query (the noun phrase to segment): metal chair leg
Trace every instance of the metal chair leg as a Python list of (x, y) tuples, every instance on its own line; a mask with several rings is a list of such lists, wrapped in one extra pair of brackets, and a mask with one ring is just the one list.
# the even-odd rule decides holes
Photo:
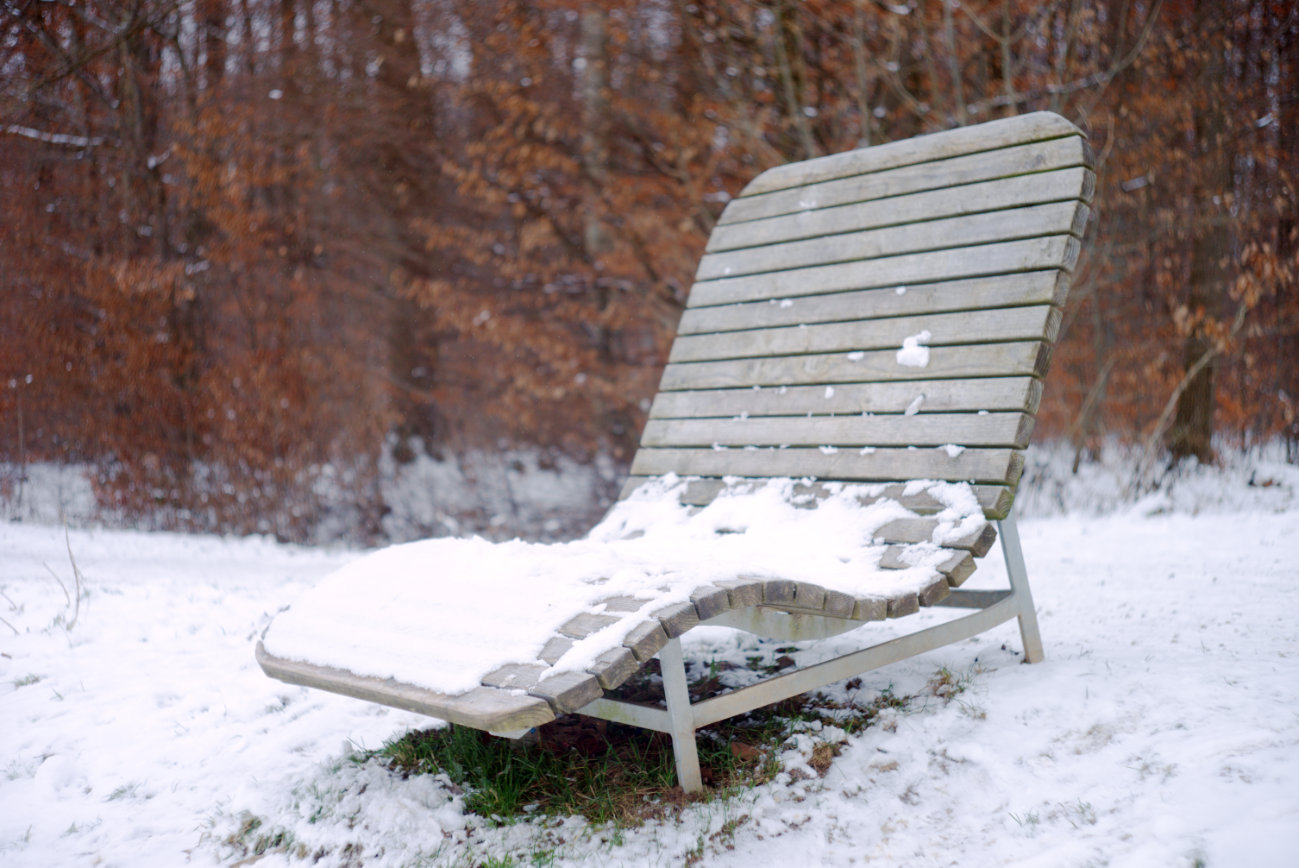
[(1044, 652), (1020, 541), (1016, 521), (1013, 512), (997, 523), (1008, 575), (1013, 594), (1019, 601), (1019, 612), (1018, 619), (1026, 663), (1036, 663), (1044, 659)]
[(659, 652), (667, 710), (670, 722), (676, 769), (679, 784), (686, 793), (702, 790), (702, 781), (695, 738), (695, 726), (688, 691), (680, 640), (673, 638)]

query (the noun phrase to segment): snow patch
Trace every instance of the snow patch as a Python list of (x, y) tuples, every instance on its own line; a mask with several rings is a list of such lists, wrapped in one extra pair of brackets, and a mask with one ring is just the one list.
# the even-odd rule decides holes
[(932, 336), (929, 330), (924, 330), (917, 334), (904, 338), (902, 348), (898, 351), (896, 356), (898, 364), (910, 367), (925, 367), (929, 364), (930, 352), (926, 344), (931, 340)]

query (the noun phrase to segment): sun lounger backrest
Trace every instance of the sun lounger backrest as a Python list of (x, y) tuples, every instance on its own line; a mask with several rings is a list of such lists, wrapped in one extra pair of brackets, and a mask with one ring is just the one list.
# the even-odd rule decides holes
[(990, 519), (1008, 513), (1032, 427), (1094, 186), (1089, 147), (1079, 130), (1055, 114), (1037, 113), (770, 169), (753, 181), (724, 211), (699, 268), (631, 473), (633, 480), (670, 473), (706, 477), (814, 477), (819, 480), (889, 482), (923, 478), (973, 482)]

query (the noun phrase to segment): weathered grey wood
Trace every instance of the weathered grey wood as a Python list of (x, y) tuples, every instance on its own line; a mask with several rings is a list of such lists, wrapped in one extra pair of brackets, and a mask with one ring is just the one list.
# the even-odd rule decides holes
[(1095, 177), (1088, 168), (1073, 167), (1039, 173), (977, 182), (955, 188), (943, 188), (905, 195), (800, 211), (787, 215), (720, 225), (713, 230), (706, 251), (712, 253), (901, 224), (919, 222), (1014, 207), (1069, 200), (1091, 201), (1095, 186)]
[(763, 603), (769, 605), (793, 605), (797, 591), (797, 585), (793, 580), (769, 579), (763, 581)]
[(966, 446), (1008, 446), (1026, 448), (1033, 425), (1033, 417), (1025, 413), (998, 413), (985, 414), (903, 414), (806, 417), (751, 417), (745, 418), (648, 420), (641, 441), (642, 447), (710, 447), (716, 444), (728, 447), (815, 446), (827, 445), (845, 448), (869, 446), (919, 446), (934, 448), (950, 444)]
[(856, 621), (871, 621), (884, 620), (887, 616), (887, 602), (883, 597), (875, 595), (857, 594), (854, 598), (854, 607), (851, 618)]
[(794, 186), (768, 192), (753, 189), (752, 184), (727, 206), (718, 223), (725, 225), (841, 205), (938, 189), (945, 189), (992, 179), (1090, 165), (1092, 161), (1091, 149), (1081, 137), (1069, 136), (1045, 142), (1022, 144), (1000, 149), (936, 160), (920, 155), (908, 165), (825, 180), (810, 177)]
[(602, 689), (611, 690), (622, 684), (629, 677), (640, 668), (640, 663), (630, 648), (620, 647), (608, 650), (597, 657), (593, 665), (587, 669), (588, 673), (595, 675)]
[(515, 663), (501, 667), (487, 674), (482, 680), (483, 686), (507, 689), (516, 689), (527, 690), (536, 685), (540, 679), (549, 669), (547, 665), (532, 663)]
[(648, 598), (640, 598), (622, 595), (618, 595), (599, 600), (597, 604), (602, 604), (608, 612), (628, 613), (637, 611), (650, 601)]
[(576, 639), (584, 638), (615, 623), (619, 620), (616, 616), (585, 612), (576, 615), (559, 628), (558, 632), (562, 635)]
[[(959, 586), (976, 569), (973, 553), (966, 551), (953, 550), (937, 568), (951, 586)], [(907, 546), (890, 546), (883, 554), (880, 563), (881, 569), (905, 569), (911, 566)]]
[(812, 583), (797, 581), (793, 603), (795, 607), (811, 611), (823, 611), (826, 594), (825, 589)]
[(1055, 235), (967, 247), (919, 252), (738, 277), (721, 278), (695, 283), (687, 302), (689, 308), (773, 299), (778, 301), (828, 293), (913, 284), (1055, 268), (1072, 271), (1080, 251), (1078, 239), (1071, 235)]
[(700, 620), (692, 602), (672, 604), (652, 612), (652, 616), (658, 619), (662, 625), (665, 633), (669, 639), (676, 638), (699, 624)]
[(810, 325), (760, 329), (677, 337), (669, 356), (669, 363), (830, 352), (852, 353), (889, 348), (896, 354), (906, 338), (930, 332), (925, 346), (964, 345), (1015, 340), (1044, 340), (1054, 342), (1060, 323), (1060, 309), (1047, 305), (1030, 306)]
[(256, 659), (266, 674), (282, 681), (332, 692), (427, 715), (453, 723), (485, 730), (512, 731), (541, 725), (554, 719), (555, 715), (547, 703), (539, 699), (484, 686), (458, 695), (447, 695), (393, 680), (361, 675), (332, 667), (282, 659), (269, 654), (259, 641), (256, 648)]
[(731, 603), (729, 591), (724, 587), (710, 585), (701, 588), (691, 593), (691, 600), (697, 613), (699, 620), (704, 621), (715, 616), (721, 612), (731, 608)]
[(761, 604), (763, 583), (760, 579), (741, 579), (720, 581), (718, 585), (725, 588), (728, 592), (730, 602), (728, 608), (735, 609), (750, 608)]
[(650, 409), (650, 418), (658, 420), (689, 418), (730, 418), (799, 417), (870, 413), (883, 414), (904, 412), (920, 393), (926, 397), (917, 412), (921, 415), (931, 413), (1020, 411), (1033, 415), (1039, 407), (1042, 387), (1039, 379), (1023, 376), (971, 379), (929, 380), (888, 383), (839, 383), (829, 392), (824, 385), (662, 392), (657, 395)]
[[(875, 533), (875, 539), (891, 543), (913, 543), (933, 541), (933, 536), (939, 525), (938, 520), (923, 518), (907, 518), (894, 520), (883, 526)], [(989, 551), (996, 538), (996, 530), (992, 524), (988, 523), (961, 536), (943, 540), (940, 544), (947, 548), (968, 551), (976, 557), (982, 557)]]
[(890, 256), (912, 252), (953, 248), (1058, 234), (1082, 235), (1088, 211), (1079, 201), (1072, 200), (938, 219), (922, 223), (871, 229), (710, 254), (703, 257), (695, 274), (698, 281)]
[(596, 677), (584, 672), (562, 672), (543, 677), (538, 683), (528, 690), (528, 695), (541, 699), (548, 703), (556, 714), (571, 713), (603, 695), (603, 691)]
[[(882, 499), (894, 500), (911, 511), (923, 514), (941, 511), (945, 507), (927, 493), (907, 494), (904, 484), (856, 486), (855, 498), (865, 505)], [(1002, 518), (1009, 512), (1013, 498), (1010, 489), (1003, 485), (973, 485), (972, 489), (987, 518)], [(730, 486), (725, 480), (718, 478), (702, 478), (689, 481), (680, 500), (686, 505), (705, 506)], [(797, 483), (794, 488), (795, 495), (810, 495), (818, 500), (830, 494), (830, 488), (841, 488), (841, 483), (813, 483)], [(620, 498), (630, 497), (640, 486), (655, 477), (632, 475), (624, 486)], [(731, 589), (733, 609), (760, 603), (761, 598), (751, 602), (743, 602), (735, 597), (736, 591), (729, 582), (718, 583)], [(745, 584), (751, 584), (758, 580), (746, 580)]]
[(850, 619), (856, 606), (856, 599), (851, 595), (841, 591), (833, 590), (826, 590), (822, 607), (823, 612), (830, 617)]
[(857, 291), (706, 307), (692, 307), (684, 311), (678, 326), (678, 336), (884, 317), (890, 317), (1036, 304), (1063, 306), (1069, 287), (1069, 274), (1055, 269), (925, 283), (918, 283)]
[(920, 607), (919, 596), (915, 593), (908, 593), (887, 598), (887, 618), (893, 619), (916, 613)]
[(951, 588), (947, 580), (939, 580), (931, 583), (917, 594), (917, 600), (920, 606), (927, 607), (938, 604), (950, 594)]
[(1034, 425), (1034, 418), (1026, 414), (900, 414), (804, 417), (750, 417), (745, 419), (649, 420), (641, 445), (651, 448), (686, 447), (733, 448), (754, 451), (764, 448), (808, 446), (844, 449), (914, 445), (919, 448), (1011, 447), (1026, 448)]
[[(1041, 376), (1049, 365), (1051, 345), (1033, 341), (1017, 341), (1008, 343), (932, 348), (926, 367), (912, 367), (900, 364), (895, 350), (865, 351), (861, 357), (850, 358), (848, 353), (821, 354), (709, 362), (675, 363), (665, 368), (659, 388), (664, 391), (738, 387), (852, 383), (887, 381), (947, 379), (964, 377)], [(918, 390), (912, 399), (925, 393)]]
[(637, 475), (660, 475), (670, 472), (694, 476), (811, 477), (822, 480), (865, 481), (897, 481), (913, 479), (934, 479), (1015, 485), (1023, 468), (1022, 452), (1012, 449), (970, 448), (953, 457), (933, 449), (878, 448), (866, 455), (855, 449), (844, 449), (832, 452), (800, 447), (785, 449), (740, 450), (688, 449), (640, 449), (630, 471)]
[(1018, 146), (1026, 143), (1082, 134), (1077, 128), (1059, 116), (1048, 112), (1035, 112), (1000, 121), (995, 124), (983, 124), (955, 129), (851, 151), (769, 169), (748, 185), (741, 195), (746, 196), (918, 163), (951, 158), (966, 154)]
[(954, 553), (952, 557), (942, 565), (942, 570), (947, 577), (948, 583), (951, 587), (959, 587), (971, 575), (975, 572), (977, 565), (974, 559), (971, 555), (962, 556)]
[(668, 642), (668, 637), (661, 624), (656, 620), (643, 622), (630, 630), (623, 641), (623, 645), (631, 650), (637, 659), (642, 662), (649, 660)]
[(538, 659), (552, 665), (558, 661), (574, 644), (572, 639), (556, 636), (548, 640), (542, 650), (538, 655)]

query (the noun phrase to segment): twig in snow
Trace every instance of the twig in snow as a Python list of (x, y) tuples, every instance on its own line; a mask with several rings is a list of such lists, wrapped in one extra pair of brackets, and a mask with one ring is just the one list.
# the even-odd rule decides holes
[(74, 585), (75, 597), (69, 593), (65, 583), (61, 580), (56, 572), (46, 563), (42, 562), (43, 565), (64, 593), (67, 606), (74, 609), (71, 619), (63, 626), (67, 630), (71, 630), (76, 624), (79, 617), (80, 601), (84, 592), (84, 580), (74, 557), (70, 542), (70, 532), (65, 524), (65, 543), (74, 578)]
[(65, 595), (65, 599), (69, 608), (72, 604), (72, 601), (66, 586), (52, 568), (46, 563), (42, 561), (42, 564), (59, 586)]
[(82, 596), (84, 583), (83, 578), (77, 565), (71, 548), (69, 531), (65, 523), (65, 542), (74, 577), (76, 595), (73, 616), (71, 622), (67, 625), (67, 629), (71, 630), (75, 625), (79, 616), (80, 600)]

